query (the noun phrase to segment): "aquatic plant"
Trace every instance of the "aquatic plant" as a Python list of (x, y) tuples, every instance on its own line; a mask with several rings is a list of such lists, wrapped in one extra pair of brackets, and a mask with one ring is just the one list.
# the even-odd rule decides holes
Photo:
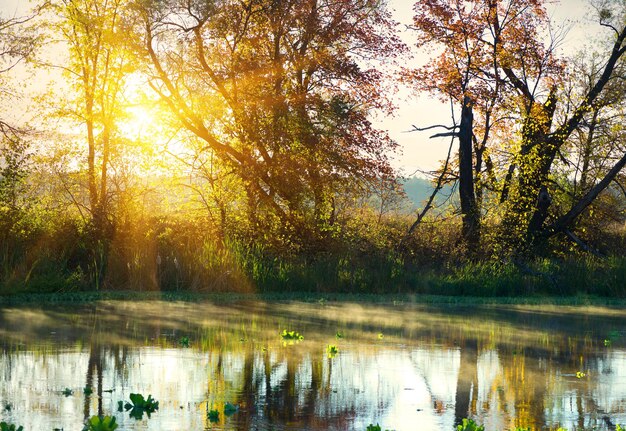
[(131, 393), (129, 396), (131, 403), (127, 403), (123, 406), (128, 412), (130, 409), (130, 416), (138, 420), (142, 418), (145, 412), (149, 418), (150, 414), (155, 412), (159, 407), (159, 402), (153, 399), (150, 394), (146, 400), (143, 395), (135, 393)]
[(13, 424), (9, 424), (5, 422), (0, 422), (0, 431), (23, 431), (23, 426), (15, 427), (17, 426)]
[(116, 422), (116, 418), (112, 416), (94, 416), (88, 419), (82, 431), (112, 431), (117, 429), (119, 425)]
[(239, 406), (231, 404), (232, 403), (227, 402), (224, 407), (224, 415), (227, 416), (231, 416), (239, 411)]
[(484, 426), (476, 424), (472, 419), (463, 418), (461, 424), (457, 425), (456, 430), (459, 431), (484, 431)]
[(338, 347), (335, 345), (329, 344), (327, 347), (326, 351), (328, 356), (328, 358), (332, 358), (338, 354), (339, 352)]
[(343, 338), (344, 337), (342, 332), (338, 331), (337, 331), (335, 335), (336, 339), (338, 340)]
[(65, 388), (61, 393), (66, 397), (73, 395), (73, 390), (72, 390), (69, 388)]
[(586, 373), (582, 371), (577, 371), (576, 373), (576, 377), (579, 379), (584, 378), (586, 375)]
[(604, 339), (604, 346), (607, 347), (611, 347), (612, 343), (613, 342), (609, 339)]
[(179, 339), (179, 343), (182, 347), (186, 347), (186, 348), (190, 347), (190, 342), (188, 337), (184, 336)]
[(93, 393), (93, 389), (91, 387), (87, 386), (85, 386), (83, 390), (84, 395), (88, 396), (92, 394)]
[(377, 334), (379, 335), (377, 336), (379, 340), (382, 340), (384, 338), (384, 334), (382, 332)]
[[(376, 425), (370, 424), (366, 429), (366, 431), (383, 431), (378, 423)], [(387, 429), (384, 431), (392, 431)]]
[(281, 334), (281, 336), (282, 340), (287, 341), (300, 341), (304, 340), (304, 337), (296, 331), (287, 331), (285, 328)]
[(219, 420), (219, 411), (217, 410), (210, 410), (208, 413), (208, 417), (211, 423), (218, 422)]

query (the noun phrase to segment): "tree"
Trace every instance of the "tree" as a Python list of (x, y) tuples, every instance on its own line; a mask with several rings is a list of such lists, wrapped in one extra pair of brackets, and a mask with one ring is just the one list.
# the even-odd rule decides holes
[[(418, 89), (450, 98), (458, 102), (468, 97), (472, 100), (477, 117), (473, 132), (474, 171), (478, 180), (474, 185), (479, 203), (482, 199), (484, 178), (499, 178), (499, 184), (494, 184), (500, 196), (499, 201), (504, 209), (501, 225), (501, 242), (515, 250), (522, 250), (546, 235), (545, 224), (552, 201), (550, 192), (557, 155), (602, 94), (626, 48), (624, 44), (626, 29), (608, 24), (605, 18), (613, 15), (606, 12), (600, 23), (613, 29), (615, 37), (601, 72), (580, 100), (558, 124), (554, 124), (560, 98), (559, 92), (563, 82), (564, 62), (553, 55), (560, 38), (552, 30), (542, 0), (510, 0), (506, 1), (480, 0), (469, 2), (457, 0), (434, 0), (416, 3), (415, 25), (420, 46), (437, 46), (442, 48), (441, 56), (430, 61), (426, 66), (411, 73)], [(553, 35), (544, 43), (541, 35)], [(498, 172), (498, 163), (505, 168)], [(425, 76), (436, 78), (428, 81)]]
[(118, 125), (123, 116), (124, 91), (126, 81), (137, 65), (133, 47), (133, 14), (129, 14), (129, 3), (125, 0), (62, 0), (47, 4), (53, 14), (49, 19), (52, 30), (60, 35), (69, 53), (68, 63), (53, 65), (62, 69), (74, 91), (69, 101), (69, 108), (60, 113), (85, 126), (88, 202), (87, 208), (90, 215), (92, 262), (96, 265), (91, 271), (97, 286), (105, 277), (109, 243), (113, 234), (114, 224), (110, 209), (112, 196), (110, 184), (110, 169), (115, 146), (123, 140)]
[(344, 182), (366, 185), (367, 180), (390, 176), (392, 172), (385, 155), (395, 145), (386, 134), (374, 129), (367, 116), (373, 110), (389, 111), (391, 107), (384, 95), (383, 74), (373, 67), (375, 61), (391, 60), (404, 49), (395, 35), (393, 23), (381, 2), (369, 0), (317, 1), (278, 0), (220, 1), (203, 3), (181, 0), (152, 3), (144, 12), (146, 21), (146, 48), (153, 64), (151, 85), (185, 129), (205, 142), (206, 150), (214, 154), (225, 169), (234, 173), (243, 183), (250, 219), (258, 230), (263, 228), (262, 217), (277, 218), (288, 233), (301, 232), (313, 225), (315, 234), (323, 236), (333, 229), (336, 183)]
[[(16, 89), (11, 85), (9, 72), (31, 55), (37, 46), (38, 39), (32, 30), (25, 26), (41, 12), (37, 7), (30, 15), (18, 17), (17, 16), (9, 18), (0, 17), (0, 96), (3, 102), (10, 100), (14, 100), (18, 95)], [(0, 133), (5, 137), (11, 139), (17, 138), (23, 131), (8, 119), (4, 118), (0, 118)]]
[[(495, 131), (511, 124), (511, 109), (518, 105), (519, 115), (527, 115), (533, 108), (535, 95), (540, 94), (543, 88), (536, 84), (520, 98), (514, 94), (520, 73), (525, 82), (539, 82), (544, 75), (554, 75), (559, 69), (559, 63), (552, 57), (551, 49), (536, 40), (537, 35), (546, 24), (546, 14), (540, 2), (514, 0), (503, 2), (442, 0), (415, 3), (414, 27), (418, 35), (418, 46), (423, 48), (437, 46), (443, 48), (441, 54), (422, 67), (407, 74), (418, 90), (429, 92), (443, 98), (448, 98), (462, 106), (461, 124), (453, 135), (460, 137), (459, 168), (463, 167), (459, 173), (462, 213), (464, 217), (464, 235), (472, 244), (478, 241), (477, 232), (485, 187), (494, 188), (487, 179), (494, 178), (494, 163), (488, 147)], [(476, 115), (474, 126), (469, 119)], [(474, 112), (468, 111), (471, 103)]]
[[(18, 125), (3, 115), (0, 120), (0, 262), (3, 276), (7, 275), (11, 267), (17, 262), (21, 249), (21, 243), (29, 230), (23, 223), (26, 216), (27, 203), (24, 197), (26, 189), (25, 180), (28, 174), (29, 150), (29, 142), (25, 140), (27, 133), (26, 128)], [(37, 45), (38, 40), (34, 33), (25, 26), (40, 12), (36, 8), (30, 16), (0, 17), (0, 103), (5, 104), (14, 103), (19, 97), (19, 93), (12, 83), (10, 72), (20, 63), (28, 59)]]

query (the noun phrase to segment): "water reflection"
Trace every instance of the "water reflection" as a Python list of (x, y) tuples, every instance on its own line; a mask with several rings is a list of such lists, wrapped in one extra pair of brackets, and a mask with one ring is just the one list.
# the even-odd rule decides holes
[[(508, 430), (517, 427), (612, 430), (616, 424), (626, 424), (626, 315), (620, 310), (605, 308), (527, 307), (481, 307), (463, 308), (396, 305), (269, 303), (197, 304), (150, 301), (145, 303), (105, 302), (79, 307), (17, 307), (0, 309), (0, 419), (26, 426), (25, 430), (80, 430), (85, 419), (96, 414), (115, 414), (122, 430), (364, 430), (370, 422), (395, 430), (452, 430), (462, 417), (471, 417), (491, 430)], [(159, 411), (138, 421), (117, 410), (119, 400), (127, 401), (133, 392), (152, 396), (160, 402)], [(304, 342), (284, 345), (279, 335), (283, 329), (297, 330), (305, 336)], [(332, 359), (326, 355), (327, 344), (337, 344), (340, 353)], [(232, 416), (225, 415), (226, 402), (240, 407)], [(190, 348), (183, 348), (178, 341), (184, 336), (190, 339)], [(209, 411), (220, 411), (219, 420), (211, 423)], [(63, 396), (64, 388), (73, 389), (73, 396)], [(339, 330), (345, 338), (334, 339)]]

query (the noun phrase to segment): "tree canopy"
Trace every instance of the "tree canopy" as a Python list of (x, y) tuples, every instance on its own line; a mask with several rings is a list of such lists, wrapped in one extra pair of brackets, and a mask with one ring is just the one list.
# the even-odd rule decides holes
[[(624, 138), (624, 54), (626, 50), (626, 10), (619, 0), (598, 0), (591, 9), (597, 22), (598, 40), (577, 55), (566, 56), (560, 48), (568, 33), (549, 15), (547, 0), (428, 0), (415, 2), (412, 24), (404, 30), (392, 17), (390, 3), (378, 0), (43, 0), (29, 16), (0, 19), (0, 99), (20, 111), (18, 80), (49, 79), (48, 89), (22, 93), (32, 106), (29, 125), (1, 115), (2, 149), (0, 156), (0, 223), (4, 280), (20, 282), (51, 272), (63, 283), (83, 282), (93, 286), (221, 286), (253, 274), (258, 280), (286, 270), (285, 281), (294, 279), (296, 259), (312, 266), (333, 257), (329, 270), (352, 286), (361, 285), (374, 268), (388, 274), (419, 273), (418, 266), (436, 261), (447, 269), (465, 261), (530, 262), (536, 257), (575, 254), (570, 244), (599, 256), (619, 250), (623, 238), (626, 150)], [(399, 146), (375, 119), (395, 115), (399, 89), (406, 88), (451, 104), (453, 113), (451, 124), (418, 124), (415, 129), (443, 128), (437, 135), (451, 138), (448, 157), (434, 174), (431, 195), (417, 210), (405, 200), (402, 175), (392, 165)]]

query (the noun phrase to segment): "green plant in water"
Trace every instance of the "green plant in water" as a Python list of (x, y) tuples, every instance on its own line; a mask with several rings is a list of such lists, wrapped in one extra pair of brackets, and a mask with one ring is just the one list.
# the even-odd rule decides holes
[(334, 358), (339, 352), (338, 347), (335, 345), (333, 345), (329, 344), (326, 350), (328, 358)]
[(179, 339), (179, 343), (182, 347), (186, 347), (186, 348), (190, 347), (190, 342), (188, 337), (184, 336)]
[(286, 329), (281, 333), (281, 337), (283, 341), (300, 341), (304, 340), (304, 337), (296, 331), (287, 331)]
[(154, 400), (150, 394), (147, 399), (144, 399), (143, 395), (135, 393), (131, 393), (129, 396), (131, 403), (127, 402), (124, 406), (125, 410), (128, 411), (130, 410), (130, 416), (138, 420), (142, 419), (144, 413), (146, 413), (149, 418), (150, 414), (155, 412), (159, 407), (159, 402)]
[(337, 331), (335, 335), (336, 339), (338, 340), (343, 338), (344, 337), (342, 332), (338, 331)]
[(621, 425), (617, 424), (615, 428), (615, 431), (626, 431), (626, 428), (622, 427)]
[(66, 397), (73, 395), (73, 390), (72, 390), (69, 388), (65, 388), (61, 393)]
[(23, 431), (23, 426), (15, 427), (17, 426), (13, 424), (9, 424), (5, 422), (0, 422), (0, 431)]
[[(379, 424), (377, 423), (376, 425), (370, 424), (366, 429), (366, 431), (383, 431)], [(385, 431), (390, 431), (392, 430), (385, 429)]]
[(117, 429), (119, 425), (116, 422), (116, 418), (112, 416), (93, 416), (87, 421), (82, 431), (112, 431)]
[(576, 377), (579, 379), (581, 379), (585, 377), (586, 377), (586, 373), (582, 371), (577, 371), (576, 373)]
[(210, 410), (208, 414), (208, 417), (211, 423), (214, 423), (219, 421), (219, 411), (217, 410)]
[(379, 340), (382, 340), (384, 338), (384, 334), (382, 333), (383, 332), (379, 333), (377, 337), (378, 337)]
[(462, 423), (456, 427), (456, 431), (484, 431), (484, 426), (480, 425), (481, 426), (477, 425), (472, 419), (463, 418), (465, 419), (462, 419)]
[(84, 395), (88, 396), (92, 394), (93, 393), (93, 389), (91, 387), (87, 386), (83, 389), (83, 391)]
[(604, 346), (607, 347), (611, 347), (612, 343), (613, 342), (609, 339), (605, 339), (604, 342)]
[(239, 406), (231, 404), (232, 403), (227, 402), (224, 407), (224, 415), (228, 417), (229, 416), (231, 416), (239, 411)]

